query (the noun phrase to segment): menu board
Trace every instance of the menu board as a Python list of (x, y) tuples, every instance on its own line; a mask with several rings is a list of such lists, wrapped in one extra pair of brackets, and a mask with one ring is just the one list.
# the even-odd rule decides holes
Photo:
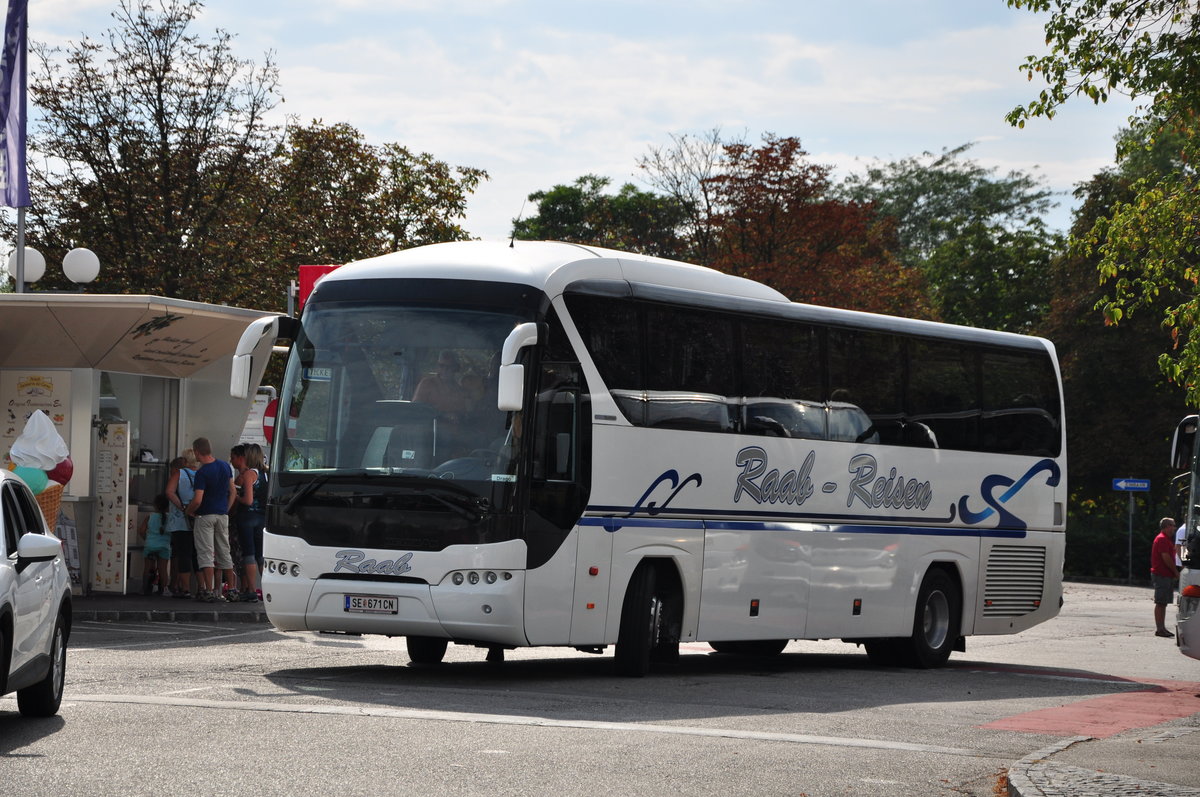
[(51, 371), (8, 370), (0, 372), (0, 399), (4, 406), (0, 411), (0, 466), (7, 467), (10, 462), (9, 453), (13, 445), (24, 429), (29, 416), (37, 410), (42, 410), (50, 419), (65, 442), (70, 440), (70, 414), (68, 410), (71, 385), (71, 373), (67, 371)]
[(103, 422), (96, 428), (95, 457), (95, 490), (97, 505), (91, 569), (91, 591), (126, 593), (129, 540), (134, 539), (136, 519), (128, 503), (129, 444), (129, 422)]

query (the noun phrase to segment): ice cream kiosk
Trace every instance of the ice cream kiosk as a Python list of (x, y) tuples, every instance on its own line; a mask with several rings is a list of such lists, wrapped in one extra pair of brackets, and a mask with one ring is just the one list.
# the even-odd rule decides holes
[[(241, 399), (230, 396), (230, 373), (235, 349), (247, 328), (275, 313), (152, 296), (24, 293), (0, 295), (0, 467), (16, 470), (30, 481), (64, 545), (77, 593), (109, 592), (121, 594), (136, 588), (141, 569), (136, 538), (138, 511), (149, 511), (167, 481), (169, 462), (199, 436), (209, 437), (215, 454), (223, 457), (239, 440), (254, 395)], [(250, 385), (259, 384), (275, 338), (265, 336), (252, 347)]]

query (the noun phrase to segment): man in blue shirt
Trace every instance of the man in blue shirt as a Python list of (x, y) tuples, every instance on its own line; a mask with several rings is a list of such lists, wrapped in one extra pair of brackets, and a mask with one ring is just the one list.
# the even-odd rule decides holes
[(199, 572), (199, 593), (196, 600), (214, 603), (223, 597), (214, 587), (214, 567), (223, 569), (226, 581), (232, 588), (235, 583), (229, 541), (229, 513), (236, 495), (231, 464), (213, 457), (210, 440), (201, 436), (193, 442), (193, 451), (201, 465), (194, 478), (194, 495), (186, 510), (187, 514), (195, 518), (194, 536)]

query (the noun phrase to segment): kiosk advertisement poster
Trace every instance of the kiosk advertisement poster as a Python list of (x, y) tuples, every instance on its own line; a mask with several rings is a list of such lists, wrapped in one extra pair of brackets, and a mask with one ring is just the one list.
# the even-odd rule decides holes
[(0, 372), (0, 398), (5, 406), (0, 415), (0, 461), (5, 468), (11, 464), (9, 453), (14, 443), (22, 433), (30, 415), (37, 410), (42, 410), (50, 419), (63, 440), (70, 440), (70, 416), (68, 409), (71, 386), (71, 375), (69, 371), (40, 371), (15, 370)]
[(100, 423), (96, 430), (95, 457), (95, 488), (97, 503), (95, 534), (91, 564), (91, 591), (125, 593), (128, 575), (129, 545), (133, 535), (135, 519), (128, 503), (129, 444), (129, 422)]

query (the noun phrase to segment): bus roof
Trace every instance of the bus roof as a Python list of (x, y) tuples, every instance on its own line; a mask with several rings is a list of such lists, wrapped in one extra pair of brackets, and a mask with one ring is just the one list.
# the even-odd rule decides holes
[(446, 278), (527, 284), (554, 293), (564, 285), (581, 279), (623, 279), (629, 282), (682, 288), (716, 294), (787, 303), (789, 299), (777, 291), (754, 281), (726, 274), (706, 267), (638, 254), (570, 243), (516, 240), (512, 242), (477, 241), (455, 242), (417, 247), (351, 263), (328, 274), (321, 280), (408, 278)]
[(473, 280), (531, 285), (555, 297), (572, 285), (581, 286), (590, 282), (621, 281), (628, 283), (637, 295), (647, 298), (677, 299), (735, 312), (763, 314), (804, 320), (814, 323), (889, 330), (895, 332), (1026, 348), (1047, 349), (1054, 355), (1053, 343), (1038, 337), (930, 321), (791, 302), (785, 295), (761, 283), (706, 267), (651, 256), (565, 242), (515, 240), (511, 242), (489, 241), (464, 241), (421, 246), (347, 264), (325, 275), (321, 281), (412, 278)]

